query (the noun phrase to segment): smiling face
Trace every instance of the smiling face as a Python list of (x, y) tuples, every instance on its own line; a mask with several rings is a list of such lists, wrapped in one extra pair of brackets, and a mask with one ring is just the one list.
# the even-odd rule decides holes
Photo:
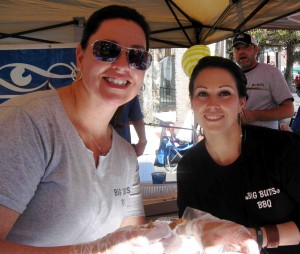
[(104, 100), (114, 106), (120, 106), (133, 98), (138, 92), (142, 84), (145, 73), (145, 71), (134, 69), (130, 67), (127, 60), (126, 51), (122, 49), (120, 57), (110, 64), (110, 62), (98, 61), (93, 55), (93, 49), (92, 44), (98, 40), (105, 40), (115, 42), (124, 47), (131, 48), (146, 49), (146, 44), (145, 35), (141, 27), (132, 21), (130, 21), (123, 19), (110, 19), (102, 22), (97, 31), (89, 38), (89, 44), (84, 51), (79, 45), (76, 52), (77, 56), (77, 66), (82, 72), (82, 80), (79, 82), (84, 86), (84, 90), (93, 98), (97, 100)]
[(204, 129), (205, 133), (210, 133), (230, 132), (234, 126), (234, 128), (239, 126), (238, 119), (238, 114), (241, 112), (246, 100), (245, 97), (240, 98), (238, 92), (235, 80), (231, 74), (227, 70), (216, 67), (208, 67), (200, 71), (196, 77), (194, 83), (193, 92), (191, 96), (191, 103), (196, 119), (200, 126)]
[(253, 68), (257, 65), (257, 61), (256, 59), (258, 52), (258, 47), (252, 44), (250, 45), (246, 45), (242, 43), (239, 43), (233, 47), (233, 54), (235, 59), (238, 64), (243, 70), (247, 70)]

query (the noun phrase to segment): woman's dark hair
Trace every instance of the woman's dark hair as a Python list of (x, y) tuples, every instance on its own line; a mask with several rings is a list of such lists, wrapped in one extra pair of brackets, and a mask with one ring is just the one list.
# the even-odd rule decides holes
[(86, 49), (88, 45), (89, 38), (96, 32), (103, 21), (113, 19), (119, 19), (117, 18), (128, 20), (134, 22), (142, 28), (144, 32), (146, 41), (146, 50), (150, 49), (149, 48), (149, 39), (150, 29), (148, 24), (143, 16), (134, 9), (124, 6), (114, 5), (110, 5), (96, 11), (90, 16), (85, 25), (85, 26), (80, 44), (81, 44), (82, 49)]
[(228, 59), (222, 57), (214, 56), (206, 56), (199, 60), (192, 73), (189, 84), (189, 92), (191, 97), (193, 95), (194, 87), (194, 83), (196, 78), (200, 71), (204, 69), (214, 67), (223, 69), (228, 71), (234, 78), (236, 82), (239, 97), (243, 97), (244, 95), (247, 99), (248, 97), (246, 90), (247, 80), (245, 75), (242, 69), (236, 64), (232, 61)]

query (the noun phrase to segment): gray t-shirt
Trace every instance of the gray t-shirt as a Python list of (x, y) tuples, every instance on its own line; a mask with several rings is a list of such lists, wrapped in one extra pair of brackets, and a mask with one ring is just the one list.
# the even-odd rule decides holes
[[(247, 92), (249, 97), (246, 104), (246, 109), (257, 110), (262, 110), (275, 108), (279, 106), (284, 100), (293, 98), (285, 79), (278, 69), (272, 66), (267, 64), (259, 63), (254, 69), (250, 71), (245, 73), (247, 80)], [(263, 126), (275, 129), (278, 129), (278, 121), (256, 121), (249, 123), (254, 125)]]
[(101, 156), (99, 164), (96, 169), (92, 151), (87, 149), (66, 114), (56, 91), (43, 91), (22, 96), (4, 103), (0, 107), (0, 204), (21, 213), (20, 217), (8, 235), (7, 240), (20, 243), (37, 246), (58, 246), (93, 241), (119, 228), (123, 219), (128, 217), (144, 215), (136, 155), (130, 144), (113, 131), (112, 148), (106, 156)]

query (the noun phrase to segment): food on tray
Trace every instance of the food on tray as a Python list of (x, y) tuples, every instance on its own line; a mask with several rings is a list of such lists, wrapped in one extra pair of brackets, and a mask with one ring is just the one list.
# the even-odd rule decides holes
[(169, 225), (172, 230), (175, 229), (178, 225), (186, 223), (184, 222), (186, 221), (182, 218), (178, 218), (180, 219), (176, 219), (170, 223), (169, 224)]

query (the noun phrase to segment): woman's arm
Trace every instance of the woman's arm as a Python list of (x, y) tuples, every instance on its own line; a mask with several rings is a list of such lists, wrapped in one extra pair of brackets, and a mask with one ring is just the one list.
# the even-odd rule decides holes
[[(7, 236), (9, 232), (15, 223), (18, 218), (20, 214), (4, 206), (0, 205), (0, 240), (4, 240)], [(1, 252), (1, 247), (0, 250)]]
[(141, 216), (137, 216), (139, 217), (130, 217), (123, 220), (121, 224), (121, 227), (123, 227), (131, 225), (140, 225), (145, 223), (145, 217)]
[[(129, 250), (133, 253), (143, 253), (146, 249), (154, 252), (154, 250), (159, 250), (159, 253), (164, 253), (164, 247), (158, 242), (170, 236), (170, 228), (166, 225), (161, 225), (158, 227), (149, 228), (136, 226), (144, 223), (144, 217), (142, 216), (128, 218), (123, 221), (120, 229), (96, 241), (80, 245), (55, 247), (37, 247), (25, 245), (9, 242), (5, 240), (20, 214), (4, 206), (0, 205), (0, 254), (74, 254), (78, 253), (93, 254), (98, 254), (110, 252), (111, 253), (122, 253), (120, 250), (124, 248)], [(143, 238), (149, 239), (148, 241), (140, 240)]]
[[(278, 230), (278, 237), (279, 235), (278, 241), (279, 239), (278, 245), (281, 246), (298, 245), (300, 242), (300, 235), (299, 230), (297, 226), (294, 222), (290, 221), (285, 223), (279, 224), (276, 225)], [(264, 248), (268, 248), (268, 239), (267, 232), (265, 227), (260, 227), (262, 234), (262, 247)], [(252, 228), (248, 228), (248, 229), (255, 240), (258, 242), (258, 241), (256, 233), (256, 229)]]
[[(77, 253), (72, 251), (75, 250), (73, 246), (53, 247), (37, 247), (22, 245), (14, 243), (9, 242), (4, 240), (0, 240), (0, 254), (68, 254)], [(96, 251), (95, 254), (97, 253)]]
[(279, 233), (279, 246), (292, 245), (298, 245), (300, 242), (300, 235), (299, 230), (297, 226), (294, 222), (290, 221), (290, 222), (279, 224), (277, 224), (277, 226)]
[(11, 254), (9, 253), (18, 254), (46, 254), (57, 253), (55, 254), (71, 253), (71, 247), (69, 246), (65, 247), (45, 248), (40, 248), (29, 246), (22, 245), (5, 241), (5, 239), (20, 215), (20, 214), (4, 206), (0, 205), (0, 219), (1, 217), (0, 224), (0, 254)]

